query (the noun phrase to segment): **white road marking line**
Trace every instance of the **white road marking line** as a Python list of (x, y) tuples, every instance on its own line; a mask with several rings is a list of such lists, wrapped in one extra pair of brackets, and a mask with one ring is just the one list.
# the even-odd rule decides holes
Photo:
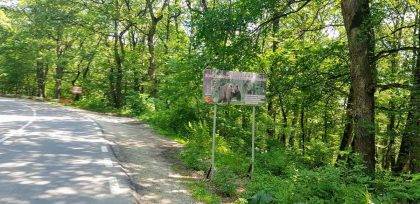
[(10, 145), (14, 142), (12, 141), (5, 141), (1, 144), (6, 145)]
[(10, 138), (11, 137), (7, 136), (5, 137), (1, 139), (0, 138), (0, 143), (2, 143)]
[(117, 179), (115, 177), (111, 177), (109, 180), (109, 186), (111, 194), (119, 194), (120, 190), (120, 189)]
[[(35, 109), (28, 105), (24, 103), (21, 103), (25, 106), (30, 108), (32, 112), (32, 116), (30, 120), (24, 125), (19, 128), (19, 129), (15, 130), (11, 130), (5, 135), (10, 135), (10, 136), (22, 134), (24, 129), (33, 123), (37, 117), (37, 114)], [(7, 138), (11, 138), (8, 136), (4, 137)]]
[(115, 142), (108, 140), (106, 140), (107, 144), (112, 146), (116, 146)]
[(111, 194), (115, 195), (117, 194), (121, 194), (126, 193), (130, 190), (127, 188), (121, 188), (116, 177), (110, 177), (108, 183), (109, 181), (109, 186)]
[(105, 153), (106, 152), (108, 152), (108, 148), (105, 146), (101, 146), (101, 151)]
[(27, 127), (34, 122), (37, 116), (36, 110), (30, 106), (26, 104), (22, 104), (30, 108), (32, 112), (32, 119), (25, 124), (25, 125), (21, 127), (18, 131), (22, 131)]
[(94, 129), (98, 131), (97, 134), (98, 136), (102, 136), (103, 135), (102, 130), (101, 128), (95, 120), (90, 117), (87, 117), (87, 121), (88, 120), (93, 123), (95, 124), (95, 125)]
[(106, 157), (103, 161), (103, 164), (107, 167), (113, 167), (113, 163), (111, 159), (107, 158)]

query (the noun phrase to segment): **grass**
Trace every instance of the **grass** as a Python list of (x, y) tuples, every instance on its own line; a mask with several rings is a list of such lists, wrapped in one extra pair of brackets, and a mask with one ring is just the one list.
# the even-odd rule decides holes
[(195, 180), (197, 181), (193, 181), (188, 184), (188, 188), (189, 188), (192, 194), (193, 198), (194, 198), (198, 201), (200, 201), (209, 204), (217, 204), (221, 203), (221, 201), (220, 197), (219, 197), (210, 191), (208, 186), (206, 182), (201, 180)]
[(138, 120), (147, 122), (150, 126), (157, 134), (165, 137), (171, 139), (171, 140), (183, 145), (187, 143), (187, 141), (183, 136), (172, 131), (169, 131), (162, 128), (157, 125), (158, 124), (153, 123), (152, 118), (151, 120), (152, 116), (149, 114), (154, 114), (152, 113), (146, 113), (136, 117)]

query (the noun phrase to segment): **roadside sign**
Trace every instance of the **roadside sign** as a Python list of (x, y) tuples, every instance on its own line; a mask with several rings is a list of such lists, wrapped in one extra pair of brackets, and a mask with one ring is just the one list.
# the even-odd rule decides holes
[(78, 86), (73, 86), (71, 90), (72, 94), (77, 95), (78, 95), (82, 94), (83, 90), (82, 91), (82, 87)]
[(213, 113), (212, 143), (211, 158), (211, 166), (206, 174), (206, 178), (211, 179), (216, 170), (215, 163), (216, 134), (217, 105), (231, 104), (236, 105), (252, 105), (252, 131), (251, 162), (249, 170), (249, 177), (251, 177), (254, 170), (255, 152), (255, 122), (256, 106), (262, 105), (265, 101), (265, 87), (266, 79), (262, 74), (247, 72), (223, 71), (225, 70), (206, 69), (204, 72), (203, 89), (204, 87), (204, 99), (207, 104), (211, 104), (214, 106)]
[(221, 104), (244, 105), (262, 105), (265, 101), (265, 85), (266, 79), (262, 74), (247, 72), (242, 72), (228, 71), (212, 69), (206, 69), (204, 72), (204, 99), (206, 103), (211, 104)]

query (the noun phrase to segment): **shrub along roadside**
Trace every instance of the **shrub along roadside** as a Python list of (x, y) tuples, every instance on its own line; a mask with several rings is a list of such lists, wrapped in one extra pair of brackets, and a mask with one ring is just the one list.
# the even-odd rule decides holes
[[(280, 148), (273, 148), (269, 150), (260, 150), (256, 152), (256, 168), (251, 180), (246, 177), (249, 164), (249, 153), (240, 149), (233, 149), (230, 145), (232, 141), (228, 141), (223, 137), (217, 136), (217, 142), (216, 163), (217, 171), (212, 181), (199, 180), (189, 183), (189, 188), (196, 199), (205, 203), (219, 203), (223, 200), (236, 200), (235, 203), (251, 203), (256, 200), (260, 203), (382, 203), (415, 203), (420, 201), (420, 175), (412, 175), (397, 177), (385, 171), (378, 171), (374, 179), (365, 174), (365, 170), (358, 156), (351, 157), (352, 165), (345, 163), (332, 164), (329, 160), (332, 154), (332, 150), (325, 148), (321, 142), (313, 141), (304, 155), (297, 151)], [(141, 119), (148, 121), (159, 133), (176, 140), (185, 142), (185, 146), (179, 156), (187, 168), (196, 171), (205, 172), (210, 166), (211, 135), (208, 124), (199, 122), (179, 123), (177, 125), (167, 125), (175, 120), (177, 114), (163, 111), (153, 112), (147, 111), (141, 115)], [(262, 199), (264, 197), (272, 199)]]
[[(420, 186), (419, 176), (404, 179), (400, 177), (393, 176), (385, 172), (378, 172), (375, 180), (367, 174), (358, 156), (352, 157), (353, 165), (341, 162), (335, 165), (327, 164), (315, 167), (303, 157), (284, 149), (278, 149), (267, 152), (257, 152), (257, 159), (256, 170), (251, 180), (245, 177), (246, 166), (250, 161), (240, 155), (217, 152), (218, 170), (208, 186), (213, 192), (222, 197), (233, 197), (237, 199), (236, 203), (244, 203), (247, 198), (251, 204), (251, 198), (263, 192), (273, 199), (268, 202), (275, 203), (387, 203), (413, 203), (420, 200), (419, 186)], [(189, 169), (205, 170), (205, 166), (209, 167), (208, 154), (203, 154), (203, 146), (197, 147), (195, 142), (189, 141), (181, 154), (181, 158)], [(231, 161), (235, 157), (240, 158), (242, 165)], [(200, 162), (200, 167), (195, 166)]]

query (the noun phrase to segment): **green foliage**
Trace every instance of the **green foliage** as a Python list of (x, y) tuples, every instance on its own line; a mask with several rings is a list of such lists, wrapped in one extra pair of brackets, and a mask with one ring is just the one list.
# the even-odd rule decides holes
[[(314, 203), (328, 202), (337, 203), (361, 203), (364, 198), (364, 194), (366, 187), (368, 183), (359, 182), (361, 183), (351, 183), (349, 184), (344, 181), (346, 176), (351, 176), (343, 173), (343, 169), (332, 167), (334, 166), (327, 166), (314, 170), (302, 170), (297, 176), (297, 182), (298, 184), (295, 189), (299, 193), (293, 197), (293, 200), (298, 201), (303, 201), (308, 200)], [(363, 177), (363, 172), (358, 172), (357, 176)]]
[(196, 170), (201, 170), (206, 171), (209, 166), (208, 160), (210, 155), (211, 145), (211, 137), (208, 129), (206, 125), (201, 123), (195, 124), (197, 125), (190, 124), (190, 135), (189, 142), (185, 146), (180, 155), (183, 162), (190, 168)]
[[(247, 171), (249, 167), (250, 163), (250, 159), (248, 155), (244, 155), (239, 153), (227, 152), (222, 153), (223, 149), (222, 150), (219, 146), (219, 152), (217, 152), (216, 157), (218, 158), (216, 161), (216, 167), (225, 167), (227, 166), (233, 173), (239, 177), (244, 177), (247, 175)], [(218, 144), (222, 143), (218, 139)], [(228, 149), (224, 149), (225, 152)]]
[(123, 112), (127, 115), (137, 116), (154, 110), (154, 104), (150, 97), (149, 97), (145, 94), (138, 93), (134, 92), (128, 93), (125, 99), (125, 104), (123, 108)]
[(251, 181), (247, 182), (246, 187), (247, 191), (241, 195), (246, 198), (252, 198), (256, 194), (261, 191), (263, 191), (269, 194), (273, 197), (275, 203), (285, 203), (289, 202), (291, 194), (293, 196), (294, 189), (293, 182), (290, 180), (284, 179), (280, 177), (275, 176), (257, 170), (252, 177)]
[[(0, 8), (0, 93), (38, 95), (40, 83), (44, 82), (47, 99), (55, 95), (56, 82), (61, 82), (63, 99), (73, 99), (69, 89), (74, 85), (83, 86), (83, 97), (73, 105), (90, 110), (136, 116), (149, 122), (160, 132), (186, 142), (179, 157), (189, 169), (206, 172), (210, 166), (212, 107), (202, 101), (203, 69), (210, 68), (264, 73), (267, 78), (267, 105), (258, 108), (256, 118), (256, 170), (250, 181), (246, 177), (250, 162), (251, 130), (251, 107), (226, 106), (218, 108), (217, 123), (216, 174), (212, 182), (193, 182), (190, 186), (195, 197), (206, 203), (220, 203), (221, 199), (214, 195), (236, 197), (243, 203), (270, 203), (270, 195), (275, 203), (414, 203), (419, 201), (419, 176), (411, 174), (400, 176), (392, 175), (383, 162), (387, 151), (396, 157), (410, 107), (410, 89), (405, 89), (414, 83), (415, 54), (410, 50), (390, 54), (376, 61), (378, 86), (375, 95), (375, 124), (377, 171), (375, 179), (367, 175), (360, 159), (351, 151), (344, 151), (348, 160), (334, 163), (347, 119), (346, 108), (351, 83), (349, 67), (350, 60), (341, 11), (336, 1), (283, 1), (273, 0), (197, 1), (171, 1), (166, 9), (159, 10), (157, 0), (152, 7), (156, 15), (162, 15), (150, 42), (149, 30), (154, 19), (149, 15), (141, 15), (147, 7), (145, 0), (105, 1), (30, 0), (21, 2), (18, 7)], [(371, 17), (363, 24), (374, 27), (376, 42), (376, 54), (389, 49), (418, 46), (415, 29), (417, 4), (412, 0), (402, 2), (386, 0), (371, 2)], [(388, 84), (400, 84), (402, 87), (381, 88)], [(121, 106), (115, 109), (117, 98), (121, 100)], [(155, 82), (157, 93), (150, 91)], [(61, 74), (56, 71), (59, 66), (64, 68)], [(275, 29), (278, 16), (279, 29)], [(156, 58), (152, 60), (151, 50)]]
[(328, 164), (331, 164), (333, 159), (334, 153), (334, 149), (330, 147), (329, 147), (324, 143), (321, 141), (316, 140), (312, 140), (308, 145), (307, 150), (306, 148), (305, 154), (303, 159), (304, 163), (312, 168), (315, 168), (324, 166)]
[(221, 168), (217, 168), (211, 182), (214, 187), (216, 192), (224, 196), (228, 196), (229, 197), (235, 195), (238, 187), (237, 183), (236, 183), (238, 178), (236, 174), (228, 167), (219, 167)]
[(107, 99), (101, 94), (95, 93), (85, 97), (84, 97), (78, 101), (75, 102), (74, 105), (78, 106), (78, 107), (94, 111), (103, 112), (108, 112), (112, 111), (112, 109), (107, 103)]
[(208, 187), (204, 181), (195, 181), (197, 182), (192, 182), (189, 184), (189, 188), (190, 188), (192, 192), (192, 196), (199, 201), (203, 202), (207, 204), (217, 204), (221, 203), (221, 199), (217, 196), (213, 194), (208, 189)]
[(269, 204), (274, 202), (274, 201), (271, 195), (267, 194), (265, 191), (261, 191), (257, 193), (252, 197), (248, 199), (248, 204)]
[(375, 196), (376, 195), (375, 199), (377, 203), (398, 203), (396, 202), (404, 203), (414, 203), (420, 200), (420, 190), (419, 186), (420, 186), (419, 174), (411, 175), (407, 175), (402, 177), (398, 177), (394, 176), (388, 172), (384, 171), (380, 171), (382, 172), (377, 172), (375, 179), (373, 183)]
[(260, 169), (268, 171), (271, 174), (275, 176), (283, 177), (287, 177), (291, 174), (293, 173), (293, 169), (294, 167), (292, 162), (289, 157), (288, 152), (283, 149), (279, 148), (267, 152), (265, 153), (258, 154), (257, 161), (257, 167)]
[[(364, 175), (363, 169), (358, 169), (357, 164), (354, 168), (350, 169), (343, 167), (337, 167), (329, 165), (323, 167), (314, 169), (301, 168), (293, 170), (288, 176), (279, 177), (263, 171), (258, 171), (251, 181), (247, 185), (248, 192), (244, 195), (251, 195), (257, 192), (261, 189), (272, 195), (276, 203), (298, 203), (302, 202), (319, 203), (362, 203), (365, 198), (366, 187), (369, 185), (369, 181), (368, 177)], [(347, 179), (354, 177), (361, 178), (356, 181), (350, 181)], [(291, 162), (294, 160), (290, 160), (287, 162)]]

